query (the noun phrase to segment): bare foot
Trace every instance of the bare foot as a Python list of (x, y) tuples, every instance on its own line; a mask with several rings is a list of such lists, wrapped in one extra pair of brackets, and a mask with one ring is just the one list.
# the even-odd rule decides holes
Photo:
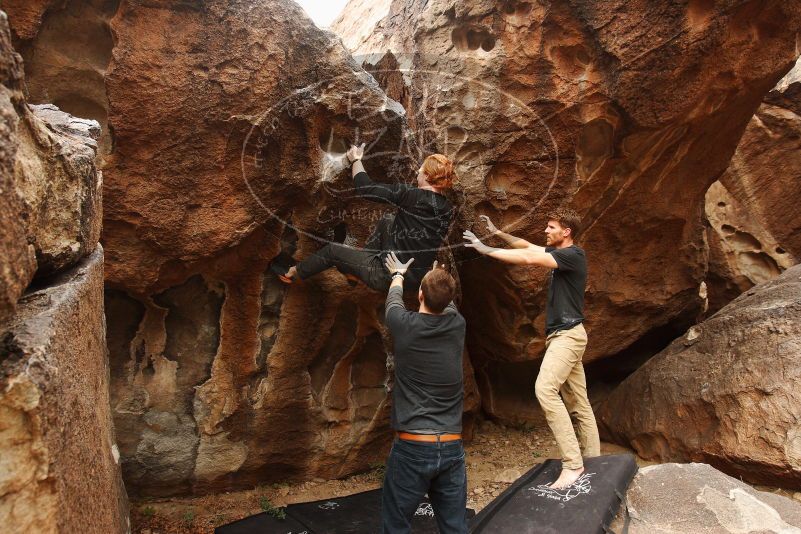
[(569, 469), (563, 468), (559, 477), (556, 481), (549, 486), (550, 488), (558, 490), (560, 489), (564, 489), (572, 485), (585, 471), (584, 467), (577, 469)]
[(291, 279), (295, 277), (297, 273), (296, 267), (294, 266), (293, 266), (289, 268), (285, 276)]

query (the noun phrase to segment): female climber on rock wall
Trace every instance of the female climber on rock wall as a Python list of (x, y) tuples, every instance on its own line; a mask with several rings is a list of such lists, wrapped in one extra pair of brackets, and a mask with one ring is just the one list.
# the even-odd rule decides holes
[(297, 279), (304, 280), (333, 266), (350, 278), (356, 277), (371, 288), (383, 292), (387, 291), (391, 281), (391, 274), (384, 268), (384, 259), (389, 251), (394, 251), (401, 262), (415, 259), (404, 280), (404, 290), (416, 292), (423, 277), (436, 258), (439, 247), (443, 244), (455, 213), (454, 207), (444, 194), (457, 180), (453, 162), (441, 154), (434, 154), (427, 157), (418, 171), (416, 185), (375, 183), (369, 178), (361, 161), (364, 155), (364, 144), (350, 147), (345, 156), (351, 165), (357, 195), (368, 200), (397, 206), (395, 216), (383, 218), (363, 249), (336, 243), (328, 243), (295, 266), (273, 260), (270, 268), (284, 282), (290, 284)]

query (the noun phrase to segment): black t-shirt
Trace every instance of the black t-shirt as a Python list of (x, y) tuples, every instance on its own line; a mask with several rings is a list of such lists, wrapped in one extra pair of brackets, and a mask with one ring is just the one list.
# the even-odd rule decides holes
[(405, 262), (412, 257), (416, 258), (408, 271), (418, 285), (423, 277), (430, 268), (437, 256), (437, 250), (446, 238), (454, 213), (453, 205), (444, 195), (405, 184), (385, 184), (371, 181), (366, 172), (360, 172), (354, 177), (357, 194), (369, 200), (395, 205), (398, 209), (389, 232), (392, 243), (388, 250), (394, 250), (400, 261)]
[(417, 433), (461, 433), (464, 391), (462, 360), (466, 327), (466, 321), (451, 302), (442, 315), (430, 315), (406, 310), (403, 301), (403, 293), (400, 287), (390, 287), (386, 301), (385, 320), (394, 340), (395, 383), (392, 393), (391, 427), (397, 431)]
[(546, 335), (555, 331), (569, 329), (584, 321), (583, 311), (587, 272), (586, 260), (584, 250), (575, 245), (563, 248), (546, 247), (545, 251), (551, 254), (559, 267), (552, 270), (548, 291), (548, 299), (546, 313)]

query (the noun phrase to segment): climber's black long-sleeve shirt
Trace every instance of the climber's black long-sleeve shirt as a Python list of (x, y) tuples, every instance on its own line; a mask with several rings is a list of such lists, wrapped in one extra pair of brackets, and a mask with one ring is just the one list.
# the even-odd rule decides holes
[(366, 199), (396, 206), (398, 209), (389, 233), (391, 243), (387, 250), (393, 250), (402, 262), (406, 261), (413, 256), (415, 260), (408, 271), (418, 285), (436, 258), (438, 249), (446, 238), (454, 213), (452, 204), (444, 195), (405, 184), (389, 184), (373, 182), (366, 172), (358, 172), (354, 178), (357, 195)]

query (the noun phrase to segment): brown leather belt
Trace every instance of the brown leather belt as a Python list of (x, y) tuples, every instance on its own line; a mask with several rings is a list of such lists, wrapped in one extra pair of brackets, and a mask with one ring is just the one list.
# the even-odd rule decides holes
[(397, 432), (397, 437), (402, 440), (426, 442), (448, 442), (462, 439), (461, 434), (415, 434), (403, 432)]

